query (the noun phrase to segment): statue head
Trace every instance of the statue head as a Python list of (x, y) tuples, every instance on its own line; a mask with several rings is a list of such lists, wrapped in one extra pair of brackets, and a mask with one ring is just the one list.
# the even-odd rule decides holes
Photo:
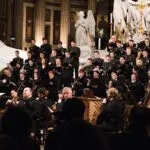
[(83, 18), (85, 15), (83, 11), (80, 11), (79, 14), (79, 18)]
[(93, 16), (92, 10), (88, 10), (88, 16), (92, 15)]

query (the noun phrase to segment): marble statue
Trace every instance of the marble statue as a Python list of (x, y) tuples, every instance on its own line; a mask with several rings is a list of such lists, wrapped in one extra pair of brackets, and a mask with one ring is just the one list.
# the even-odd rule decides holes
[(143, 17), (142, 20), (143, 18), (142, 22), (143, 20), (143, 25), (144, 31), (147, 31), (150, 35), (150, 0), (148, 3), (148, 6), (145, 7), (143, 11)]
[(85, 15), (83, 11), (81, 11), (77, 13), (78, 19), (75, 25), (76, 31), (76, 45), (79, 46), (88, 45), (87, 34), (87, 27), (88, 29), (86, 19), (84, 17)]
[(140, 12), (137, 7), (137, 6), (139, 3), (139, 1), (136, 2), (131, 0), (126, 1), (128, 2), (128, 14), (127, 19), (128, 17), (127, 22), (129, 26), (129, 30), (131, 35), (135, 34), (137, 31), (140, 24)]
[(24, 59), (24, 60), (27, 59), (27, 52), (23, 50), (19, 49), (14, 49), (16, 48), (9, 47), (6, 45), (0, 40), (0, 70), (8, 66), (8, 62), (9, 64), (12, 60), (12, 59), (16, 57), (15, 55), (15, 51), (18, 50), (20, 54), (20, 57)]
[(78, 19), (75, 25), (76, 31), (76, 44), (81, 50), (80, 63), (83, 63), (87, 61), (86, 58), (89, 59), (87, 58), (91, 57), (94, 50), (93, 51), (95, 44), (95, 20), (93, 14), (91, 10), (89, 10), (87, 14), (87, 18), (84, 18), (85, 15), (83, 11), (77, 12)]
[(115, 32), (118, 28), (119, 24), (121, 25), (121, 30), (125, 30), (126, 28), (126, 24), (125, 19), (127, 15), (127, 1), (125, 0), (114, 0), (114, 7), (113, 11), (114, 25), (114, 30)]
[(95, 45), (95, 24), (96, 26), (95, 20), (93, 14), (91, 10), (89, 10), (87, 14), (87, 19), (86, 17), (87, 25), (87, 31), (89, 39), (89, 43), (91, 47), (94, 47)]
[[(129, 38), (129, 37), (131, 38), (135, 37), (135, 33), (136, 35), (139, 31), (143, 32), (145, 31), (149, 33), (150, 33), (150, 0), (114, 0), (114, 8), (113, 12), (114, 24), (114, 30), (117, 34), (118, 33), (126, 34), (126, 37)], [(144, 30), (142, 31), (142, 28), (144, 28)], [(123, 36), (124, 35), (120, 36), (123, 37)], [(124, 31), (126, 32), (121, 32)]]

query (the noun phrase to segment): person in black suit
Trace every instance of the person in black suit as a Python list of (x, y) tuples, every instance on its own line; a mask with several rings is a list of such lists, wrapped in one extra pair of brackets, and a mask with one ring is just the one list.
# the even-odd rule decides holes
[(36, 47), (36, 44), (34, 43), (36, 43), (34, 39), (31, 40), (32, 46), (30, 47), (30, 51), (31, 53), (33, 58), (35, 59), (39, 57), (40, 49), (37, 45)]
[(65, 55), (66, 49), (62, 47), (62, 43), (63, 44), (60, 40), (58, 43), (58, 48), (56, 50), (57, 54), (57, 58), (58, 57), (62, 59), (63, 59)]
[(99, 72), (96, 70), (93, 71), (93, 76), (90, 82), (89, 87), (94, 93), (94, 95), (101, 98), (105, 98), (106, 96), (106, 87), (103, 79), (102, 76), (100, 78)]
[(80, 48), (78, 47), (76, 47), (76, 43), (77, 42), (73, 41), (71, 43), (70, 53), (74, 63), (73, 65), (74, 65), (75, 74), (75, 78), (79, 77), (78, 76), (79, 63), (79, 59), (81, 52)]
[(43, 52), (44, 53), (46, 58), (50, 58), (49, 57), (52, 51), (52, 46), (49, 44), (48, 43), (46, 38), (44, 38), (43, 37), (42, 42), (43, 43), (40, 48), (42, 53)]
[(97, 121), (97, 125), (100, 125), (103, 131), (108, 132), (116, 132), (123, 129), (123, 117), (125, 106), (124, 101), (123, 103), (120, 99), (120, 96), (118, 90), (115, 88), (111, 88), (107, 90), (107, 99), (104, 99), (103, 102), (103, 109), (101, 113), (98, 117)]
[(23, 66), (23, 60), (19, 55), (19, 51), (17, 49), (15, 52), (16, 57), (14, 58), (13, 59), (10, 64), (11, 64), (12, 67), (15, 67), (17, 63), (18, 63), (22, 64), (20, 65)]
[(74, 84), (75, 96), (83, 96), (84, 89), (87, 88), (88, 80), (83, 69), (81, 69), (80, 68), (78, 77), (75, 81)]
[(51, 119), (51, 114), (52, 110), (50, 109), (54, 103), (52, 100), (48, 99), (47, 94), (47, 90), (44, 88), (40, 88), (40, 90), (39, 88), (37, 92), (38, 94), (38, 98), (37, 96), (36, 100), (34, 104), (35, 110), (37, 116), (37, 120), (36, 125), (37, 129), (42, 129), (46, 128), (45, 129), (49, 127), (49, 122)]

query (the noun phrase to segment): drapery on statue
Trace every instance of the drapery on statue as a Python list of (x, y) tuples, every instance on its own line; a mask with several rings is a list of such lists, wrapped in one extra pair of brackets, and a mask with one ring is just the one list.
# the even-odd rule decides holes
[(76, 31), (76, 42), (77, 46), (86, 46), (84, 45), (94, 46), (95, 32), (95, 20), (93, 14), (91, 10), (89, 10), (87, 16), (86, 20), (84, 17), (85, 15), (83, 11), (77, 12), (78, 19), (75, 25)]
[(150, 0), (148, 3), (148, 6), (144, 8), (143, 13), (143, 25), (144, 31), (147, 31), (150, 35)]
[(126, 0), (114, 0), (114, 7), (113, 11), (114, 25), (114, 31), (117, 31), (118, 29), (118, 25), (119, 27), (121, 23), (121, 31), (126, 29), (126, 24), (125, 19), (127, 15), (127, 4)]
[[(121, 32), (123, 38), (124, 35), (122, 34), (126, 34), (126, 36), (124, 37), (130, 38), (134, 38), (138, 31), (142, 32), (147, 31), (145, 32), (150, 33), (150, 0), (114, 0), (113, 19), (114, 17), (114, 30), (116, 33)], [(147, 5), (148, 3), (148, 7)], [(145, 30), (142, 30), (143, 29)]]

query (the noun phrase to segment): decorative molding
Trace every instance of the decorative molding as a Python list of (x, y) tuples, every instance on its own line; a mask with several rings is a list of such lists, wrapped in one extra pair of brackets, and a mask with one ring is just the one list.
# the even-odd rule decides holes
[(71, 4), (70, 7), (71, 9), (74, 8), (87, 9), (88, 9), (88, 5), (83, 5)]
[(45, 0), (45, 5), (48, 6), (61, 7), (61, 3), (54, 3), (46, 1)]

